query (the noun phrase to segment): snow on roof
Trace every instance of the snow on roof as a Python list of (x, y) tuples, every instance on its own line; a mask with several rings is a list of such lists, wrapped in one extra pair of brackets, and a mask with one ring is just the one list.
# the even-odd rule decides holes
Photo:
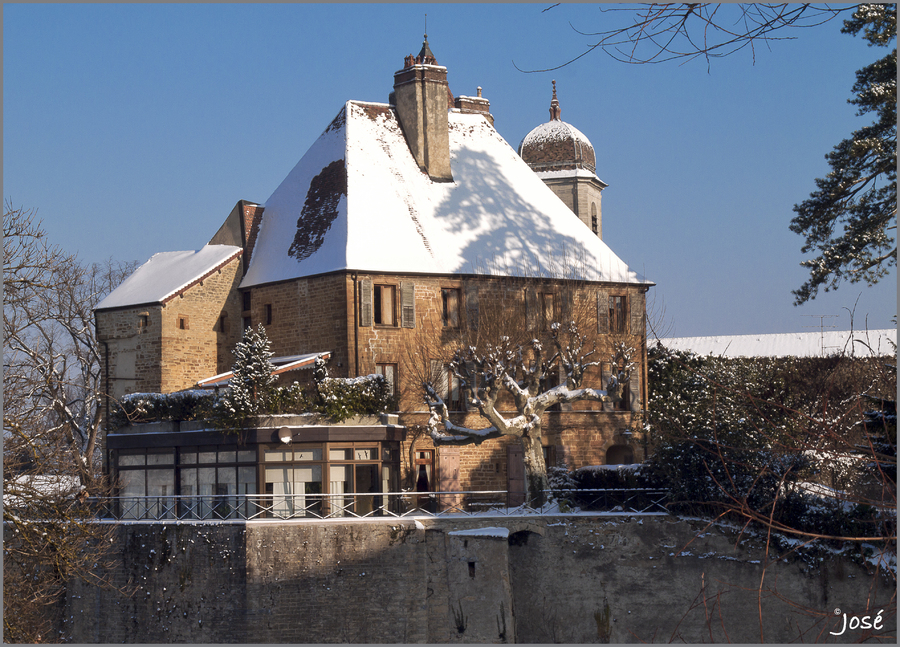
[(251, 264), (241, 286), (245, 287), (346, 269), (370, 272), (550, 277), (575, 276), (585, 280), (653, 284), (629, 268), (563, 204), (480, 114), (450, 112), (448, 116), (453, 182), (435, 182), (419, 169), (408, 147), (394, 111), (389, 105), (350, 101), (266, 202)]
[(728, 357), (781, 357), (786, 356), (809, 357), (820, 357), (844, 353), (848, 355), (864, 356), (875, 355), (882, 356), (895, 354), (897, 332), (894, 328), (881, 330), (808, 332), (773, 334), (669, 338), (658, 340), (664, 347), (674, 350), (690, 351), (701, 356), (710, 355)]
[(191, 284), (202, 279), (223, 264), (242, 253), (241, 247), (222, 245), (207, 245), (199, 250), (189, 251), (166, 252), (155, 254), (98, 304), (96, 310), (164, 302)]
[[(276, 376), (286, 372), (311, 367), (317, 358), (321, 357), (326, 360), (330, 358), (331, 352), (321, 352), (301, 355), (297, 355), (284, 357), (275, 357), (270, 359), (270, 363), (275, 367), (271, 374)], [(201, 389), (212, 389), (227, 386), (233, 376), (233, 371), (230, 371), (200, 380), (196, 383)]]

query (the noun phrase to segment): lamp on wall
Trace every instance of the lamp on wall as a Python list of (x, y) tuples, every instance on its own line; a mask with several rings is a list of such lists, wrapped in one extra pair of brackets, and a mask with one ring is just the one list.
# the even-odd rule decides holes
[(292, 431), (287, 427), (281, 427), (279, 430), (279, 438), (281, 442), (286, 444), (290, 444), (292, 440)]

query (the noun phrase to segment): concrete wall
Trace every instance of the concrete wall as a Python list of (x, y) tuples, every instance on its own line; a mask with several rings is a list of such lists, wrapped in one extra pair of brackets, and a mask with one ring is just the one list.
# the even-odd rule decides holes
[[(702, 524), (665, 517), (558, 517), (531, 518), (384, 520), (228, 524), (122, 524), (116, 548), (122, 555), (110, 578), (118, 590), (97, 590), (74, 584), (68, 593), (67, 628), (76, 642), (237, 642), (532, 643), (555, 642), (786, 642), (800, 639), (852, 642), (865, 637), (858, 628), (835, 638), (842, 621), (835, 608), (863, 617), (888, 608), (896, 589), (893, 580), (871, 575), (872, 568), (830, 558), (816, 565), (797, 559), (770, 564), (765, 572), (760, 619), (759, 588), (765, 559), (762, 541), (730, 536)], [(883, 613), (884, 629), (895, 636), (895, 612)]]

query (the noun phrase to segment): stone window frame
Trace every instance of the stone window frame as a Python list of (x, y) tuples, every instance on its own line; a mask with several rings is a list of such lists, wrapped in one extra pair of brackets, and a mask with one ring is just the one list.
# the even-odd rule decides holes
[[(623, 293), (611, 293), (608, 297), (608, 330), (610, 334), (628, 334), (628, 310), (629, 302), (628, 295)], [(620, 309), (618, 304), (621, 304)]]
[[(398, 303), (399, 285), (395, 283), (373, 283), (372, 294), (372, 321), (374, 326), (381, 328), (395, 328), (399, 327), (398, 313)], [(384, 290), (388, 290), (391, 297), (391, 301), (389, 310), (385, 310), (384, 295)], [(383, 320), (386, 313), (390, 316), (390, 322), (386, 324)]]

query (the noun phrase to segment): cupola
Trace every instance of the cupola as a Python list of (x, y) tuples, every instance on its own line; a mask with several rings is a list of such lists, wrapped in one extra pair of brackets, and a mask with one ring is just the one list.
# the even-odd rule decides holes
[(573, 126), (561, 120), (561, 108), (554, 79), (550, 111), (550, 120), (531, 130), (523, 139), (518, 148), (519, 155), (544, 182), (597, 236), (602, 238), (601, 191), (608, 186), (596, 176), (596, 160), (594, 148), (586, 136)]

